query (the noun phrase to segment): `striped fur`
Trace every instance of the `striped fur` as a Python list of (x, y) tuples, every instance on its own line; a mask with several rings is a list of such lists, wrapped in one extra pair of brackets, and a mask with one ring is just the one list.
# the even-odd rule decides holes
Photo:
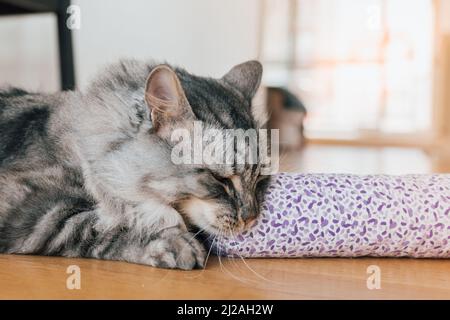
[[(147, 76), (158, 64), (127, 60), (111, 66), (101, 72), (86, 92), (68, 92), (49, 95), (31, 93), (12, 88), (0, 91), (0, 253), (52, 255), (119, 260), (161, 267), (189, 269), (203, 266), (205, 258), (203, 245), (188, 231), (194, 228), (201, 228), (211, 233), (226, 232), (245, 226), (246, 221), (257, 216), (258, 200), (265, 187), (265, 183), (259, 183), (259, 165), (242, 168), (209, 168), (204, 165), (175, 166), (170, 160), (171, 141), (153, 131), (151, 108), (144, 100)], [(211, 128), (256, 128), (257, 124), (252, 116), (250, 101), (258, 86), (261, 76), (260, 63), (250, 62), (236, 67), (220, 80), (194, 76), (180, 68), (173, 68), (181, 84), (195, 118)], [(188, 128), (191, 124), (185, 119), (178, 119), (174, 123)]]

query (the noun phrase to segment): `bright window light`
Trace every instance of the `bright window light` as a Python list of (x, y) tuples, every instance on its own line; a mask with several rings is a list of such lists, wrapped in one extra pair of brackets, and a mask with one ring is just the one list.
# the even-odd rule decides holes
[(364, 133), (411, 134), (430, 130), (432, 110), (432, 80), (434, 36), (434, 7), (432, 0), (266, 0), (262, 49), (261, 55), (266, 67), (265, 84), (287, 86), (303, 100), (309, 112), (306, 124), (306, 130), (309, 135), (359, 134)]

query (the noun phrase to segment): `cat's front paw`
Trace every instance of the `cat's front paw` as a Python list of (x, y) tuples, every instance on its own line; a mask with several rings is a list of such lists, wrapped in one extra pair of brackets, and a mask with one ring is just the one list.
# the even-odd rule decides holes
[(159, 234), (158, 238), (151, 242), (148, 253), (150, 260), (150, 264), (156, 267), (165, 268), (189, 270), (196, 268), (203, 268), (205, 263), (205, 249), (195, 237), (192, 233), (183, 231), (177, 228), (171, 228), (163, 231)]

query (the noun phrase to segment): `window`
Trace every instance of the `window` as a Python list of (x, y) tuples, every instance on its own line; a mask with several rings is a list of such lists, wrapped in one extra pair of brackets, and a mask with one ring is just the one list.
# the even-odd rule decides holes
[(434, 32), (434, 0), (265, 0), (261, 57), (265, 64), (265, 84), (286, 86), (299, 95), (309, 111), (305, 126), (308, 136), (331, 137), (341, 134), (347, 136), (375, 133), (392, 134), (413, 134), (430, 130), (432, 115), (432, 95)]

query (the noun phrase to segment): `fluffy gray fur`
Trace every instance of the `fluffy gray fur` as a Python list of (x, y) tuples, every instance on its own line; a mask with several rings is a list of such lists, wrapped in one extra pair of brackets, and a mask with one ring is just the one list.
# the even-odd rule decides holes
[[(169, 138), (171, 130), (181, 127), (190, 129), (194, 120), (201, 120), (208, 128), (258, 128), (252, 115), (251, 100), (260, 82), (262, 69), (258, 62), (252, 61), (237, 66), (221, 79), (204, 78), (192, 75), (182, 69), (132, 60), (127, 60), (110, 66), (99, 75), (86, 92), (66, 92), (49, 95), (29, 93), (19, 89), (7, 89), (0, 91), (0, 253), (54, 255), (119, 260), (161, 267), (188, 269), (204, 266), (206, 250), (191, 231), (195, 228), (214, 235), (242, 230), (257, 216), (259, 203), (267, 185), (267, 180), (260, 178), (260, 165), (236, 166), (174, 165), (169, 157), (173, 143)], [(154, 70), (156, 75), (154, 79), (149, 76)]]

